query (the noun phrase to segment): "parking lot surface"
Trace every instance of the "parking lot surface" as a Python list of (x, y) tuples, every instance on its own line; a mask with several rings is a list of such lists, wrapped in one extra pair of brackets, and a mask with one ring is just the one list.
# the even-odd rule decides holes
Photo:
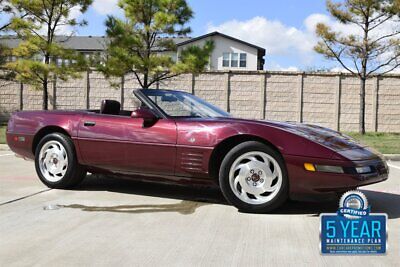
[(336, 212), (338, 202), (321, 203), (289, 202), (273, 214), (246, 214), (227, 204), (218, 190), (145, 183), (102, 177), (88, 176), (82, 185), (74, 190), (51, 190), (41, 184), (35, 173), (33, 162), (16, 158), (10, 151), (0, 151), (0, 266), (21, 266), (34, 265), (67, 266), (86, 265), (107, 266), (111, 265), (130, 266), (149, 265), (158, 266), (306, 266), (327, 265), (354, 266), (398, 266), (400, 259), (400, 162), (390, 162), (390, 175), (388, 180), (380, 184), (359, 188), (365, 193), (374, 212), (388, 213), (388, 253), (383, 256), (322, 256), (319, 251), (319, 213)]

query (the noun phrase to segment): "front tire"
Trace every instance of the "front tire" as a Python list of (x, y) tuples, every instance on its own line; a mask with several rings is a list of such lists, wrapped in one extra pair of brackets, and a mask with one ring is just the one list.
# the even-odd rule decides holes
[(289, 188), (288, 177), (285, 164), (280, 154), (270, 147), (262, 143), (254, 141), (248, 141), (238, 145), (229, 151), (222, 162), (219, 174), (219, 182), (222, 193), (229, 202), (240, 210), (245, 212), (258, 213), (264, 213), (269, 212), (279, 207), (287, 200)]
[(35, 153), (35, 165), (36, 171), (41, 181), (47, 186), (51, 188), (65, 189), (73, 187), (79, 184), (86, 176), (86, 171), (84, 167), (77, 162), (76, 154), (74, 145), (71, 139), (65, 135), (60, 133), (51, 133), (42, 138), (37, 147)]

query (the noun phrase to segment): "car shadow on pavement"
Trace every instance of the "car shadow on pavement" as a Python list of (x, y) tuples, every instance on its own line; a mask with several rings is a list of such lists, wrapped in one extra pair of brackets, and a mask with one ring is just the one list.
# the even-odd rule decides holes
[(63, 208), (79, 209), (83, 211), (96, 212), (104, 212), (127, 213), (137, 214), (140, 213), (145, 213), (168, 212), (176, 212), (185, 215), (195, 213), (196, 209), (207, 204), (208, 203), (204, 203), (191, 201), (182, 200), (181, 202), (174, 204), (158, 204), (154, 205), (150, 204), (136, 205), (129, 205), (107, 206), (90, 206), (77, 204), (65, 205), (58, 205)]
[(78, 204), (62, 205), (57, 205), (63, 208), (79, 209), (83, 211), (92, 212), (105, 212), (128, 213), (134, 214), (143, 213), (170, 212), (175, 212), (186, 215), (194, 213), (197, 208), (211, 204), (227, 204), (220, 191), (216, 188), (188, 186), (182, 186), (170, 184), (155, 183), (110, 177), (103, 175), (90, 175), (85, 178), (84, 182), (75, 189), (85, 191), (107, 191), (128, 194), (166, 198), (171, 199), (182, 200), (178, 203), (168, 204), (147, 204), (127, 205), (105, 206), (91, 206)]
[(377, 191), (367, 190), (359, 190), (365, 194), (371, 207), (371, 213), (387, 213), (389, 219), (395, 219), (400, 218), (400, 195), (388, 192)]
[(103, 175), (88, 175), (82, 183), (75, 190), (92, 191), (105, 191), (121, 193), (156, 197), (201, 202), (213, 204), (227, 204), (219, 189), (215, 187), (195, 186), (186, 186), (171, 184), (167, 184), (152, 182), (143, 182), (138, 180), (110, 177)]
[[(172, 212), (177, 212), (181, 214), (192, 214), (199, 207), (210, 204), (229, 205), (218, 188), (214, 187), (184, 186), (178, 185), (146, 182), (110, 177), (103, 175), (88, 175), (84, 181), (76, 190), (89, 191), (107, 191), (128, 194), (148, 196), (182, 200), (179, 204), (166, 204), (154, 205), (150, 204), (107, 206), (102, 207), (96, 206), (87, 206), (79, 204), (63, 205), (61, 207), (68, 208), (80, 209), (83, 211), (95, 212), (97, 211), (131, 213)], [(273, 212), (272, 214), (278, 214), (318, 216), (322, 213), (335, 213), (338, 208), (338, 201), (320, 202), (287, 201), (284, 205)], [(360, 190), (365, 193), (372, 208), (372, 212), (379, 213), (387, 213), (390, 219), (400, 218), (400, 195), (391, 193), (367, 190)]]
[[(387, 213), (389, 219), (395, 219), (400, 218), (400, 195), (387, 192), (376, 191), (368, 190), (364, 190), (360, 189), (366, 196), (371, 207), (371, 213)], [(323, 213), (336, 213), (338, 208), (339, 200), (335, 201), (323, 202), (311, 202), (289, 201), (276, 211), (276, 214), (308, 214), (311, 216), (316, 217)]]

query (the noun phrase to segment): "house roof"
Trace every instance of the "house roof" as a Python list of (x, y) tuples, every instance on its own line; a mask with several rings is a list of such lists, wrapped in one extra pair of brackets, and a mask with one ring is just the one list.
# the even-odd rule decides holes
[(265, 54), (265, 49), (261, 47), (244, 41), (233, 37), (216, 31), (210, 33), (193, 38), (189, 39), (189, 40), (178, 43), (177, 45), (180, 46), (188, 44), (202, 39), (213, 36), (219, 36), (235, 41), (243, 44), (257, 49), (258, 50), (259, 50)]
[[(173, 37), (163, 38), (161, 37), (156, 40), (158, 40), (172, 40), (175, 44), (179, 46), (180, 43), (187, 41), (191, 39), (191, 37)], [(166, 49), (158, 46), (157, 45), (157, 41), (156, 41), (155, 46), (153, 48), (154, 51), (162, 51)]]
[[(107, 44), (107, 38), (100, 36), (58, 36), (54, 38), (56, 42), (62, 44), (66, 48), (72, 49), (80, 51), (99, 51), (104, 50)], [(0, 36), (0, 43), (5, 46), (12, 48), (17, 47), (22, 40), (15, 35), (9, 36)]]
[[(109, 38), (102, 36), (57, 36), (55, 41), (61, 44), (66, 48), (72, 49), (80, 51), (101, 51), (105, 50), (108, 42), (109, 42)], [(172, 39), (177, 46), (182, 46), (208, 37), (215, 36), (220, 36), (243, 44), (254, 48), (258, 50), (258, 55), (262, 57), (265, 55), (265, 49), (261, 47), (255, 45), (244, 41), (216, 31), (210, 33), (193, 38), (187, 37), (177, 37), (169, 38), (167, 39)], [(13, 35), (0, 35), (0, 44), (12, 48), (17, 47), (21, 40), (17, 36)], [(162, 51), (163, 49), (155, 45), (154, 50), (157, 51)], [(167, 38), (159, 38), (165, 40)]]
[[(102, 36), (56, 36), (56, 42), (62, 44), (66, 48), (72, 49), (80, 51), (101, 51), (105, 50), (108, 42), (109, 42), (109, 38)], [(18, 46), (21, 40), (17, 36), (13, 35), (9, 35), (7, 36), (0, 36), (0, 44), (12, 48), (14, 48)], [(173, 40), (177, 44), (182, 42), (187, 41), (191, 38), (189, 37), (177, 37), (173, 38), (167, 38)], [(154, 50), (160, 50), (162, 49), (156, 46), (155, 45)]]

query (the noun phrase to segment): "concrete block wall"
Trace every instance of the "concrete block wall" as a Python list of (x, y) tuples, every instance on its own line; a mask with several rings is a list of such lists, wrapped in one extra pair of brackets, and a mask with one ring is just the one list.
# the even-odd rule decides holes
[(310, 75), (303, 75), (303, 93), (302, 97), (303, 101), (303, 110), (302, 121), (308, 123), (312, 123), (320, 125), (326, 127), (331, 128), (335, 128), (335, 98), (338, 88), (338, 81), (337, 77), (333, 76), (328, 76), (322, 79), (318, 76)]
[[(86, 109), (86, 92), (83, 87), (85, 86), (86, 82), (86, 73), (84, 73), (78, 78), (70, 79), (66, 81), (58, 80), (56, 82), (56, 89), (55, 96), (56, 94), (55, 103), (55, 108), (58, 109), (74, 110), (75, 109)], [(54, 94), (53, 90), (51, 93)], [(49, 102), (53, 103), (52, 101)]]
[(265, 113), (265, 118), (270, 120), (291, 121), (298, 121), (298, 112), (299, 108), (298, 106), (299, 98), (300, 76), (295, 73), (291, 73), (288, 75), (278, 73), (275, 75), (271, 74), (267, 74), (266, 81), (266, 86)]
[[(42, 108), (42, 101), (43, 93), (35, 88), (33, 86), (24, 84), (23, 91), (23, 109), (26, 110), (41, 110)], [(49, 83), (49, 91), (48, 89), (49, 95), (49, 101), (52, 97), (51, 92), (52, 91), (51, 86)]]
[(121, 94), (120, 87), (117, 85), (120, 83), (120, 79), (116, 78), (113, 78), (109, 80), (105, 79), (105, 78), (101, 73), (97, 72), (90, 72), (89, 75), (89, 109), (100, 109), (102, 99), (107, 99), (121, 101)]
[(377, 130), (384, 132), (400, 132), (400, 77), (387, 77), (384, 78), (380, 77), (379, 82), (377, 108)]
[[(330, 73), (274, 72), (256, 71), (245, 71), (223, 72), (214, 71), (197, 74), (185, 74), (154, 84), (151, 88), (170, 89), (176, 89), (192, 93), (221, 108), (228, 111), (237, 117), (255, 119), (263, 119), (312, 123), (342, 131), (357, 131), (359, 116), (359, 79), (348, 74)], [(89, 73), (82, 73), (81, 77), (65, 81), (57, 80), (53, 91), (53, 82), (49, 86), (49, 109), (98, 109), (102, 99), (113, 99), (121, 101), (125, 110), (133, 110), (140, 104), (133, 96), (132, 91), (140, 87), (134, 75), (130, 73), (123, 78), (115, 78), (110, 81), (117, 86), (112, 86), (109, 80), (97, 72), (93, 71)], [(366, 131), (395, 132), (400, 132), (400, 75), (373, 76), (367, 81), (366, 94)], [(36, 110), (42, 108), (42, 92), (24, 83), (21, 102), (21, 83), (0, 80), (0, 120), (6, 121), (11, 113), (17, 110)]]
[(227, 103), (228, 95), (227, 90), (229, 73), (220, 73), (214, 72), (216, 73), (204, 73), (196, 75), (194, 79), (193, 92), (195, 95), (203, 99), (208, 102), (217, 106), (227, 111), (228, 107)]
[(0, 120), (3, 118), (8, 118), (9, 114), (20, 109), (20, 103), (19, 90), (15, 89), (20, 86), (20, 84), (6, 81), (0, 81)]
[(230, 113), (236, 117), (255, 119), (262, 119), (262, 112), (260, 103), (262, 96), (261, 92), (264, 87), (263, 80), (263, 76), (255, 74), (247, 74), (243, 75), (237, 74), (231, 74), (230, 77), (229, 104), (229, 109)]
[(133, 110), (139, 107), (140, 105), (140, 101), (139, 101), (135, 98), (133, 94), (133, 90), (140, 88), (139, 82), (137, 80), (132, 73), (131, 75), (127, 75), (124, 77), (123, 84), (122, 89), (123, 87), (123, 108), (126, 110)]
[(166, 89), (184, 91), (190, 93), (192, 92), (192, 83), (193, 75), (191, 74), (184, 74), (165, 80), (161, 81), (157, 84), (156, 84), (151, 87), (162, 89)]

